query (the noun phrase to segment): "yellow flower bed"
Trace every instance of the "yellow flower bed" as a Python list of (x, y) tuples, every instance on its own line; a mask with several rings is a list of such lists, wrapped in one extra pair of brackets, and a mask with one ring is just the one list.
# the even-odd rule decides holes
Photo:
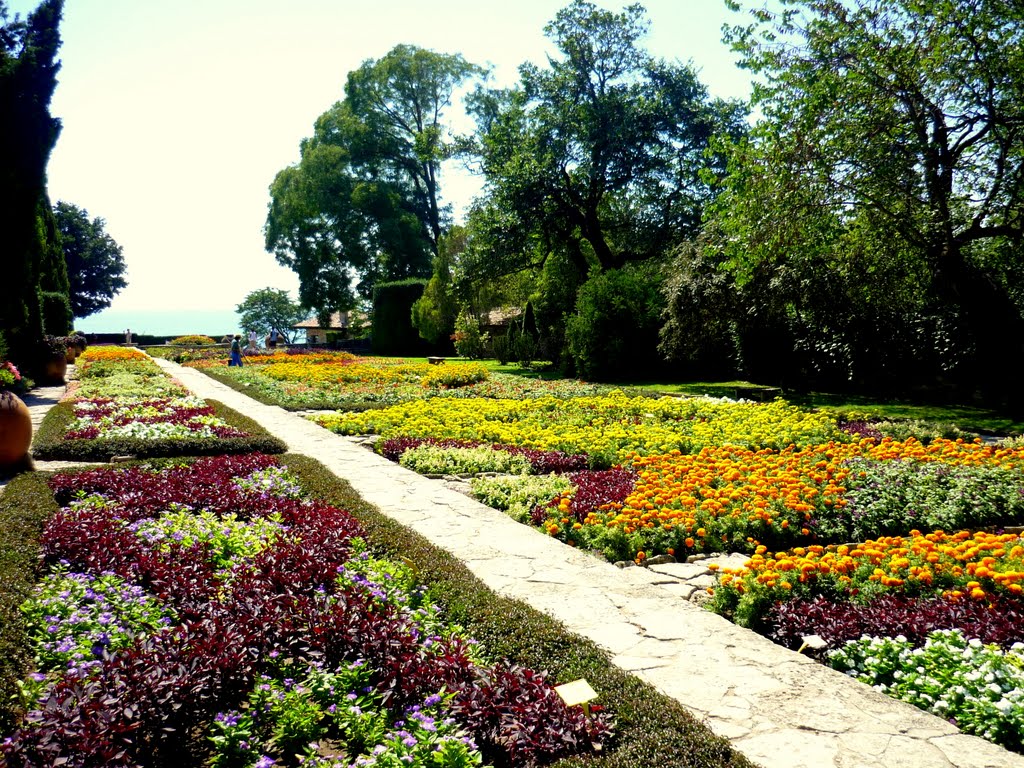
[(366, 383), (373, 382), (396, 383), (407, 381), (415, 381), (427, 373), (430, 366), (426, 364), (409, 364), (383, 365), (359, 362), (344, 362), (307, 361), (304, 359), (294, 359), (289, 361), (273, 363), (262, 367), (260, 373), (275, 381), (299, 381), (318, 384), (329, 383)]
[(342, 434), (376, 433), (387, 437), (400, 436), (474, 439), (572, 453), (601, 454), (618, 463), (638, 455), (664, 454), (676, 450), (686, 454), (707, 445), (726, 444), (741, 446), (783, 446), (843, 439), (830, 417), (805, 412), (779, 401), (769, 404), (740, 403), (702, 398), (664, 398), (630, 397), (618, 390), (607, 395), (566, 399), (544, 397), (528, 400), (470, 398), (447, 400), (416, 401), (362, 413), (336, 413), (313, 417), (319, 424)]

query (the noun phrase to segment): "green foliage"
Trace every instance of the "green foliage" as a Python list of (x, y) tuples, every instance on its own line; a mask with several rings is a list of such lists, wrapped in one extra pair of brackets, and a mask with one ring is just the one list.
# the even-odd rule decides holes
[(418, 335), (412, 325), (412, 306), (423, 294), (427, 281), (423, 279), (407, 279), (388, 283), (379, 283), (373, 287), (373, 306), (372, 347), (375, 354), (390, 355), (416, 355), (426, 352), (426, 344)]
[(982, 529), (1013, 524), (1024, 518), (1024, 474), (1020, 470), (993, 466), (950, 466), (939, 462), (877, 461), (855, 459), (848, 462), (851, 473), (847, 480), (846, 505), (816, 516), (814, 531), (824, 541), (863, 541), (889, 535), (906, 535), (912, 529), (953, 531)]
[(467, 231), (464, 227), (454, 226), (442, 236), (438, 245), (438, 254), (434, 259), (432, 275), (424, 290), (423, 295), (412, 305), (412, 322), (422, 337), (433, 344), (448, 340), (454, 329), (454, 324), (458, 311), (458, 306), (455, 295), (453, 269), (459, 256), (466, 246)]
[(531, 464), (527, 457), (493, 449), (488, 446), (469, 448), (443, 448), (431, 445), (423, 445), (403, 451), (399, 461), (401, 466), (426, 475), (475, 474), (483, 472), (496, 472), (508, 474), (530, 474)]
[(599, 380), (621, 380), (648, 375), (658, 364), (656, 348), (663, 302), (656, 277), (633, 268), (594, 274), (580, 290), (574, 315), (569, 319), (566, 330), (567, 346), (579, 374), (585, 378)]
[(44, 330), (47, 334), (64, 337), (70, 329), (71, 313), (71, 307), (67, 294), (54, 291), (40, 291), (39, 296), (40, 311)]
[(457, 353), (462, 357), (470, 359), (480, 359), (484, 357), (489, 337), (487, 333), (481, 334), (479, 322), (476, 318), (468, 314), (463, 314), (455, 321), (455, 330), (452, 338)]
[(486, 505), (506, 512), (518, 522), (530, 523), (529, 515), (535, 506), (546, 503), (573, 486), (564, 476), (551, 474), (546, 476), (514, 477), (503, 476), (491, 477), (476, 477), (472, 479), (471, 486), (474, 497)]
[(50, 269), (56, 241), (40, 212), (50, 209), (46, 197), (46, 166), (60, 130), (60, 121), (50, 115), (49, 108), (59, 68), (57, 53), (60, 46), (59, 26), (63, 5), (62, 0), (44, 0), (24, 19), (8, 20), (5, 4), (0, 9), (0, 133), (0, 215), (0, 229), (4, 259), (4, 278), (0, 283), (0, 327), (6, 331), (12, 359), (19, 363), (30, 362), (33, 345), (43, 333), (38, 294), (39, 289), (66, 292), (67, 277)]
[(29, 656), (25, 620), (20, 607), (30, 596), (37, 577), (40, 563), (39, 538), (46, 521), (58, 508), (46, 484), (46, 476), (41, 473), (24, 473), (11, 480), (0, 497), (0, 528), (4, 533), (4, 544), (0, 549), (0, 732), (11, 733), (20, 714), (19, 684), (29, 671), (32, 660)]
[(293, 332), (291, 327), (305, 318), (305, 313), (300, 305), (292, 302), (287, 291), (268, 287), (250, 292), (240, 304), (236, 306), (236, 311), (241, 319), (241, 327), (247, 330), (255, 330), (260, 334), (266, 334), (275, 328), (284, 335), (286, 342), (290, 343)]
[(512, 347), (509, 337), (511, 329), (504, 334), (498, 335), (493, 338), (491, 344), (491, 348), (492, 356), (502, 365), (506, 365), (513, 359)]
[(300, 162), (278, 173), (271, 186), (271, 203), (265, 229), (267, 250), (300, 276), (300, 303), (324, 313), (350, 309), (358, 295), (368, 298), (375, 283), (429, 275), (431, 258), (438, 254), (438, 243), (448, 224), (446, 209), (441, 205), (439, 166), (452, 150), (443, 138), (447, 130), (444, 113), (456, 89), (467, 79), (484, 72), (458, 55), (442, 54), (409, 45), (398, 45), (378, 61), (370, 60), (348, 75), (344, 99), (318, 118), (312, 137), (302, 141)]
[(472, 214), (487, 247), (480, 250), (479, 270), (492, 275), (506, 274), (535, 264), (557, 251), (571, 259), (585, 275), (592, 260), (605, 269), (657, 255), (695, 229), (712, 190), (700, 173), (708, 165), (724, 171), (722, 155), (707, 156), (711, 136), (720, 131), (740, 132), (740, 105), (710, 99), (692, 67), (655, 60), (639, 45), (648, 28), (642, 5), (628, 5), (618, 14), (582, 0), (572, 0), (544, 30), (560, 55), (549, 58), (546, 70), (528, 62), (520, 68), (522, 85), (507, 91), (477, 89), (471, 106), (478, 123), (477, 145), (489, 192)]
[(140, 588), (109, 572), (97, 576), (78, 573), (69, 573), (65, 567), (58, 566), (36, 585), (32, 595), (21, 607), (30, 643), (39, 650), (35, 660), (39, 671), (45, 673), (60, 673), (69, 667), (80, 667), (84, 662), (97, 661), (97, 646), (105, 653), (132, 646), (139, 635), (154, 634), (165, 626), (163, 619), (173, 617), (174, 613)]
[[(1005, 183), (1024, 171), (1020, 126), (1024, 116), (1024, 14), (1019, 4), (1000, 2), (979, 5), (938, 0), (792, 0), (779, 13), (766, 9), (728, 32), (727, 39), (759, 81), (754, 102), (763, 117), (747, 141), (733, 144), (730, 173), (711, 217), (724, 228), (719, 247), (739, 282), (760, 281), (791, 319), (796, 350), (836, 376), (870, 376), (870, 366), (893, 367), (890, 384), (905, 388), (909, 377), (932, 380), (952, 374), (962, 388), (979, 389), (992, 401), (1021, 405), (1021, 389), (1014, 383), (1024, 376), (1024, 323), (1017, 293), (1024, 186)], [(892, 363), (877, 353), (903, 355)]]
[(75, 318), (83, 318), (110, 306), (113, 297), (127, 286), (122, 248), (105, 230), (105, 221), (99, 217), (90, 219), (87, 211), (73, 204), (58, 200), (53, 209), (67, 267), (71, 312)]

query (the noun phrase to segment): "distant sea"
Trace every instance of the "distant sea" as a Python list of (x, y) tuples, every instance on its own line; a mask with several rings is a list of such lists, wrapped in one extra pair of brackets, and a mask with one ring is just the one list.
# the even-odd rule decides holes
[(219, 338), (226, 334), (241, 332), (240, 317), (232, 310), (121, 310), (107, 309), (88, 317), (74, 320), (73, 329), (88, 333), (121, 333), (130, 328), (133, 334), (139, 334), (163, 336), (193, 334), (203, 334)]

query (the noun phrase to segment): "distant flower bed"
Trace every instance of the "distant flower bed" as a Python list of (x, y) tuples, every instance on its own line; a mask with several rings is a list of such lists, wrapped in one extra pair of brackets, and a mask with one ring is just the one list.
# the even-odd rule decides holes
[(453, 768), (488, 764), (536, 765), (597, 750), (611, 733), (606, 714), (565, 705), (542, 673), (485, 659), (485, 650), (452, 625), (428, 598), (408, 566), (375, 557), (365, 548), (359, 524), (345, 511), (304, 496), (294, 478), (268, 456), (206, 458), (159, 469), (138, 466), (54, 475), (50, 484), (61, 508), (46, 524), (41, 543), (46, 574), (22, 608), (37, 667), (24, 689), (29, 713), (0, 748), (8, 766), (29, 766), (40, 762), (127, 766), (175, 761), (182, 765), (243, 766), (286, 764), (341, 765)]
[(286, 352), (245, 356), (243, 367), (228, 367), (224, 355), (210, 356), (205, 359), (181, 358), (183, 363), (230, 381), (250, 395), (286, 408), (359, 410), (437, 397), (458, 399), (475, 397), (517, 399), (551, 396), (562, 398), (598, 394), (611, 388), (569, 380), (548, 381), (504, 374), (492, 374), (481, 363), (457, 362), (435, 365), (408, 362), (399, 358), (357, 357), (348, 353), (317, 350), (290, 350)]

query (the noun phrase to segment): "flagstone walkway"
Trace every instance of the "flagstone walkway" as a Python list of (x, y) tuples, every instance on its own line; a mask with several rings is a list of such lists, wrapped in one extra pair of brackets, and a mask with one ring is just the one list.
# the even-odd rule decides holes
[(1024, 758), (981, 739), (964, 735), (947, 722), (900, 702), (739, 627), (687, 601), (663, 574), (644, 568), (620, 568), (562, 544), (446, 486), (443, 481), (426, 479), (361, 447), (356, 440), (335, 435), (309, 421), (278, 407), (263, 405), (198, 372), (163, 360), (156, 362), (201, 397), (216, 399), (256, 420), (295, 451), (317, 459), (380, 510), (456, 556), (495, 592), (521, 601), (561, 621), (568, 629), (606, 648), (615, 664), (680, 702), (752, 760), (769, 768), (1024, 768)]

